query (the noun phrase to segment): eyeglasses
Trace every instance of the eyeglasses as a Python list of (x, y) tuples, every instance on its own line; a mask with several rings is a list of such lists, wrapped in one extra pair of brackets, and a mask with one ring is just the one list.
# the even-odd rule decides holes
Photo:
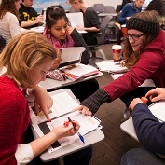
[(140, 34), (131, 34), (127, 33), (126, 36), (129, 40), (130, 36), (132, 40), (133, 38), (134, 41), (138, 41), (140, 38), (140, 37), (144, 35), (144, 33)]

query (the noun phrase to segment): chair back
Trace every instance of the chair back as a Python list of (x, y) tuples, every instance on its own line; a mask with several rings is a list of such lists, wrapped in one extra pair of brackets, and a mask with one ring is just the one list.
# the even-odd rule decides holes
[(102, 22), (100, 26), (100, 30), (103, 34), (107, 26), (109, 21), (114, 17), (112, 16), (108, 15), (104, 17)]
[(104, 13), (116, 13), (115, 7), (111, 6), (104, 6)]
[(96, 11), (98, 13), (103, 13), (104, 9), (104, 5), (102, 4), (94, 4), (93, 7)]

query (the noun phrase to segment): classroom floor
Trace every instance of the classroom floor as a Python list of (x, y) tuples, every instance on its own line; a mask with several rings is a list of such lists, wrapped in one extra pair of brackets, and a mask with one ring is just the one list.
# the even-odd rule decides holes
[[(120, 160), (123, 154), (127, 152), (129, 150), (133, 148), (140, 147), (140, 144), (124, 132), (120, 130), (120, 125), (123, 118), (123, 113), (125, 109), (125, 105), (118, 99), (113, 102), (108, 104), (106, 103), (101, 106), (99, 110), (95, 115), (96, 116), (100, 119), (102, 120), (103, 130), (105, 138), (102, 141), (93, 145), (93, 155), (91, 160), (90, 165), (101, 165), (99, 164), (106, 165), (118, 165), (120, 164)], [(109, 74), (105, 73), (102, 77), (97, 78), (98, 81), (100, 85), (100, 87), (102, 87), (112, 81), (112, 77)], [(107, 59), (112, 59), (112, 53), (111, 48), (114, 43), (112, 44), (107, 44), (100, 47), (103, 48), (105, 55)]]

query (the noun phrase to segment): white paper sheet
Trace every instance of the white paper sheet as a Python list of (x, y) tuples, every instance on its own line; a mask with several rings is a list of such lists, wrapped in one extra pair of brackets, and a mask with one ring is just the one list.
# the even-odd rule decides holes
[[(90, 116), (86, 116), (77, 111), (72, 113), (71, 113), (67, 115), (54, 119), (50, 122), (48, 122), (46, 123), (49, 130), (53, 130), (52, 125), (55, 127), (56, 127), (60, 126), (64, 124), (64, 121), (68, 121), (68, 118), (66, 117), (70, 117), (73, 120), (77, 120), (80, 125), (79, 133), (80, 131), (81, 135), (84, 135), (92, 131), (98, 129), (96, 128), (101, 129), (99, 128), (101, 121), (98, 119)], [(62, 147), (63, 146), (70, 144), (74, 142), (79, 138), (77, 134), (76, 134), (73, 136), (65, 137), (58, 140), (61, 146), (59, 146), (55, 148), (49, 147), (49, 148), (48, 152), (50, 153)], [(33, 124), (34, 129), (40, 137), (44, 135), (44, 134), (37, 124)], [(81, 140), (80, 143), (82, 143)], [(85, 137), (84, 138), (85, 140)]]
[[(71, 27), (75, 27), (76, 29), (77, 26), (84, 27), (83, 13), (81, 12), (75, 12), (73, 13), (66, 13), (66, 15), (71, 25)], [(77, 32), (81, 33), (88, 33), (86, 31), (82, 30)]]
[[(55, 95), (51, 96), (53, 100), (53, 106), (49, 109), (51, 109), (52, 113), (49, 114), (49, 117), (52, 118), (61, 116), (70, 112), (76, 107), (79, 105), (78, 101), (75, 101), (68, 93), (64, 91), (64, 92), (59, 93)], [(40, 116), (35, 116), (33, 112), (31, 112), (31, 117), (32, 123), (36, 123), (37, 124), (48, 120), (47, 119), (45, 116), (39, 117)]]
[(72, 47), (68, 48), (63, 48), (61, 49), (62, 51), (61, 59), (62, 58), (61, 64), (65, 62), (80, 61), (82, 53), (86, 50), (85, 49), (84, 47)]
[(118, 63), (120, 62), (115, 62), (112, 60), (108, 60), (106, 61), (98, 62), (95, 64), (99, 67), (100, 71), (111, 72), (118, 73), (122, 73), (127, 71), (128, 70), (127, 67), (123, 67)]

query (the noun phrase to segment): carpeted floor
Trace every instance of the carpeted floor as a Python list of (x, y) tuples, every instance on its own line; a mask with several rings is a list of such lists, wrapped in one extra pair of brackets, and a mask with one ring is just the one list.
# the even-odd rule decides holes
[[(90, 165), (118, 165), (120, 164), (120, 160), (123, 154), (132, 148), (139, 147), (140, 147), (140, 144), (124, 132), (120, 130), (120, 122), (123, 117), (123, 113), (125, 109), (125, 105), (118, 99), (113, 102), (108, 104), (106, 104), (106, 103), (101, 106), (99, 110), (95, 115), (96, 116), (100, 119), (102, 120), (103, 129), (104, 135), (104, 140), (100, 142), (93, 145), (93, 154), (92, 159)], [(111, 81), (113, 81), (110, 75), (106, 73), (101, 77), (97, 78), (98, 81), (100, 85), (100, 87), (102, 87), (107, 84)], [(112, 53), (111, 48), (113, 44), (107, 44), (100, 47), (103, 48), (105, 55), (107, 59), (112, 59)]]

